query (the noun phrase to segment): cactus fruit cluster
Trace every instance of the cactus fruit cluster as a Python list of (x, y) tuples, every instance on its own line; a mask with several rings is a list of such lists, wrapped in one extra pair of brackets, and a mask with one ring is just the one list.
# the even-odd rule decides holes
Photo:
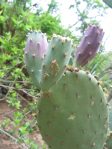
[[(51, 149), (103, 149), (107, 137), (108, 127), (108, 115), (107, 102), (102, 88), (100, 84), (94, 76), (88, 72), (79, 69), (73, 66), (68, 65), (72, 54), (74, 50), (72, 42), (69, 38), (60, 36), (54, 35), (48, 43), (46, 35), (40, 32), (31, 32), (28, 37), (25, 49), (25, 60), (26, 66), (31, 77), (34, 83), (40, 90), (40, 99), (38, 105), (38, 125), (43, 138)], [(81, 66), (86, 64), (94, 56), (103, 37), (103, 31), (98, 27), (92, 26), (87, 29), (86, 36), (84, 36), (83, 40), (79, 46), (76, 55), (76, 61)]]

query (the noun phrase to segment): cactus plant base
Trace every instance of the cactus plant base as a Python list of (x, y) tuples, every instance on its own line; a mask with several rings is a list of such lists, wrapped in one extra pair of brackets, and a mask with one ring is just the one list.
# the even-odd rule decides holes
[(50, 149), (103, 149), (104, 142), (106, 141), (108, 125), (108, 113), (104, 94), (102, 89), (99, 83), (98, 82), (92, 75), (85, 72), (81, 70), (73, 69), (69, 69), (63, 76), (59, 82), (55, 85), (48, 91), (42, 93), (41, 99), (39, 102), (38, 107), (39, 111), (38, 116), (38, 125), (43, 138), (46, 142), (48, 145)]

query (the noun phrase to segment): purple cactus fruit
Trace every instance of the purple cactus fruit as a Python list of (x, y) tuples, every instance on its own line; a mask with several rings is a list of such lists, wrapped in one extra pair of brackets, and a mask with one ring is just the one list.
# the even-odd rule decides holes
[(77, 64), (81, 65), (82, 66), (86, 65), (88, 62), (89, 61), (95, 56), (101, 42), (103, 38), (104, 34), (103, 29), (102, 29), (97, 26), (90, 25), (92, 26), (89, 26), (85, 32), (83, 37), (77, 49), (76, 54), (76, 60)]
[(48, 44), (46, 35), (40, 32), (35, 32), (37, 31), (29, 33), (25, 49), (25, 54), (27, 54), (27, 53), (32, 55), (33, 57), (44, 58), (45, 54), (46, 56)]

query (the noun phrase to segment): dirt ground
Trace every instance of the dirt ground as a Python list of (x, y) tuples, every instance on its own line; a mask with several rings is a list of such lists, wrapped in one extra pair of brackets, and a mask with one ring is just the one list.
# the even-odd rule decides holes
[[(18, 144), (6, 134), (0, 131), (0, 149), (30, 149), (23, 144)], [(0, 123), (7, 117), (11, 117), (11, 116), (13, 113), (13, 109), (11, 109), (5, 101), (1, 101), (0, 104)], [(39, 149), (43, 149), (42, 148), (43, 143), (41, 135), (37, 132), (34, 132), (30, 137), (34, 140), (35, 140), (38, 145), (39, 145)]]

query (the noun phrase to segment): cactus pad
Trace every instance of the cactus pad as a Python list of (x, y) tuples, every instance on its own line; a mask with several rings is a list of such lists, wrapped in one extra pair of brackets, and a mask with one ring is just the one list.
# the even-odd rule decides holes
[(38, 106), (39, 111), (38, 116), (38, 124), (42, 135), (44, 140), (45, 140), (48, 145), (50, 149), (102, 149), (105, 141), (106, 141), (107, 132), (108, 124), (108, 116), (105, 97), (102, 89), (99, 83), (92, 75), (81, 70), (76, 69), (72, 68), (69, 68), (57, 84), (47, 91), (42, 93), (42, 96)]
[(49, 44), (48, 51), (44, 61), (43, 68), (43, 72), (42, 87), (43, 91), (45, 89), (47, 89), (52, 86), (52, 85), (56, 83), (57, 80), (59, 80), (63, 73), (66, 67), (66, 66), (69, 62), (71, 55), (71, 54), (73, 50), (72, 46), (71, 41), (69, 38), (60, 36), (54, 35), (51, 40)]
[(25, 50), (24, 48), (25, 54), (25, 63), (28, 71), (32, 79), (34, 84), (38, 87), (40, 87), (41, 78), (42, 74), (42, 66), (43, 60), (47, 52), (47, 47), (48, 45), (46, 36), (43, 33), (39, 32), (35, 32), (37, 31), (29, 33), (28, 38), (27, 40)]
[(77, 64), (81, 65), (82, 66), (83, 66), (89, 62), (87, 61), (90, 61), (95, 55), (98, 49), (104, 35), (104, 34), (103, 30), (98, 27), (99, 26), (95, 26), (91, 25), (93, 26), (89, 26), (86, 30), (82, 39), (77, 49), (76, 56), (76, 60)]

